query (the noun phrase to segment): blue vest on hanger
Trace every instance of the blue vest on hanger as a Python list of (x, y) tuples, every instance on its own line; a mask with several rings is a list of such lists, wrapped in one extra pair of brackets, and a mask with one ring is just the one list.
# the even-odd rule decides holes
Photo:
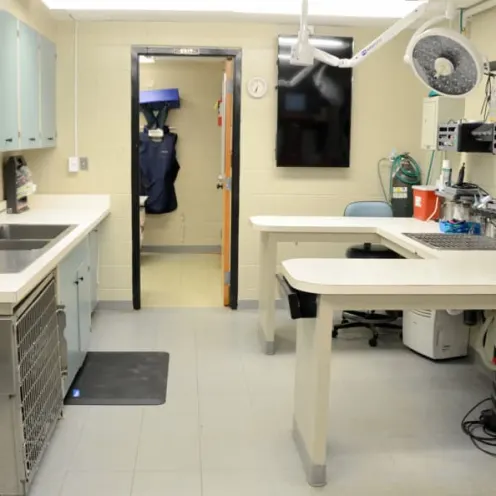
[(158, 141), (151, 140), (146, 130), (140, 134), (140, 146), (141, 194), (148, 196), (145, 206), (146, 213), (153, 214), (162, 214), (171, 212), (177, 209), (178, 205), (174, 184), (180, 168), (176, 155), (176, 151), (177, 135), (169, 132), (168, 128), (164, 126), (164, 137)]

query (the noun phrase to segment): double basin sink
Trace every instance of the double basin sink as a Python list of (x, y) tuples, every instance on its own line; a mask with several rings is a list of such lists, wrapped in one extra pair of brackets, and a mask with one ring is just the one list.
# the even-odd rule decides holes
[(0, 224), (0, 274), (17, 273), (22, 271), (59, 241), (75, 227), (71, 225), (11, 224)]

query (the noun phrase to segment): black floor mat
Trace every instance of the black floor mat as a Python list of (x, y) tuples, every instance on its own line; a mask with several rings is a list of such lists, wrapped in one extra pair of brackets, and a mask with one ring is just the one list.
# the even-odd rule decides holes
[(169, 358), (169, 354), (161, 352), (89, 352), (83, 365), (70, 388), (65, 401), (66, 405), (159, 405), (165, 403), (166, 398)]

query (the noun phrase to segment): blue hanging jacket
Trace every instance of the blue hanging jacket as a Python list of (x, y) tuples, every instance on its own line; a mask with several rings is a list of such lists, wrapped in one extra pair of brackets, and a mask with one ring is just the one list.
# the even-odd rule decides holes
[(164, 137), (159, 141), (152, 140), (149, 136), (146, 128), (140, 135), (140, 160), (141, 182), (140, 193), (148, 197), (144, 207), (147, 214), (160, 214), (169, 213), (177, 209), (178, 205), (174, 184), (178, 175), (180, 168), (176, 154), (176, 145), (178, 137), (175, 133), (170, 133), (168, 128), (164, 126)]

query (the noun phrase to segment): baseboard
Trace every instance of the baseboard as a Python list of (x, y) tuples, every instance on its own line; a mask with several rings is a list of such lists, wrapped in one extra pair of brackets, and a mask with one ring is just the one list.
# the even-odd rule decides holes
[(145, 253), (157, 253), (180, 254), (221, 254), (221, 245), (143, 245), (141, 251)]
[[(238, 309), (241, 310), (258, 310), (259, 306), (259, 301), (257, 300), (240, 300), (238, 303)], [(283, 300), (279, 299), (277, 300), (276, 301), (276, 309), (282, 310), (286, 308), (286, 307)]]
[(120, 310), (124, 311), (133, 310), (133, 306), (132, 301), (119, 301), (110, 300), (106, 301), (99, 301), (95, 310), (95, 313), (102, 309), (105, 310)]

